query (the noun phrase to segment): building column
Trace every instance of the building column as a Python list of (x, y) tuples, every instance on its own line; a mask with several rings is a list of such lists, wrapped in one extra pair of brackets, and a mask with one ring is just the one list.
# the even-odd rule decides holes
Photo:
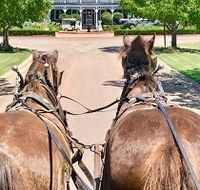
[(113, 24), (113, 19), (114, 9), (111, 9), (112, 19), (112, 26)]
[[(80, 13), (80, 19), (81, 17), (80, 24), (80, 30), (82, 30), (82, 11), (84, 11), (80, 9), (79, 11)], [(80, 1), (81, 1), (82, 0), (80, 0)]]
[(47, 18), (50, 22), (51, 20), (51, 13), (52, 9), (50, 9), (48, 13)]
[[(95, 13), (96, 18), (95, 16), (96, 20), (95, 26), (97, 30), (98, 26), (98, 9), (96, 7), (95, 11), (96, 15)], [(96, 1), (97, 1), (98, 0), (96, 0)]]

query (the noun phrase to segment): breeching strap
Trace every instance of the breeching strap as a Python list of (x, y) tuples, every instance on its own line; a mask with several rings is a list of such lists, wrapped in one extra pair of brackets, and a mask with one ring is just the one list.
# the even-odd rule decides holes
[(189, 173), (190, 173), (195, 185), (197, 190), (200, 190), (200, 184), (190, 162), (188, 157), (182, 144), (181, 143), (175, 128), (166, 110), (161, 103), (157, 101), (156, 104), (157, 104), (159, 108), (162, 112), (165, 117), (168, 124), (173, 137), (176, 144), (185, 162), (185, 164), (186, 164), (189, 171)]

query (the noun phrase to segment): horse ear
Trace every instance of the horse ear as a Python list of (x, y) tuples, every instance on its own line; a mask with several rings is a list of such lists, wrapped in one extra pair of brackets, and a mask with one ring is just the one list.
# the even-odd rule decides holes
[(40, 56), (38, 51), (37, 50), (33, 50), (32, 55), (33, 53), (33, 60), (35, 58), (39, 58), (39, 56)]
[(154, 46), (155, 38), (155, 33), (152, 38), (148, 41), (146, 42), (147, 48), (149, 51), (152, 51)]
[(143, 50), (144, 46), (144, 42), (143, 38), (139, 35), (132, 41), (131, 46), (131, 48), (134, 49), (141, 49), (142, 48)]
[(53, 56), (57, 61), (58, 57), (58, 52), (59, 51), (55, 50), (53, 52)]
[(125, 48), (129, 48), (131, 44), (131, 43), (130, 39), (128, 35), (124, 35), (123, 39), (123, 43)]

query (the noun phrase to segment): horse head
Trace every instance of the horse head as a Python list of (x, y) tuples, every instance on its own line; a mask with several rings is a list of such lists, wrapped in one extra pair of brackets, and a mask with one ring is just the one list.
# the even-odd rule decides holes
[(147, 40), (145, 40), (140, 36), (138, 36), (133, 40), (131, 42), (128, 36), (124, 36), (123, 40), (124, 46), (120, 54), (122, 58), (122, 64), (124, 71), (124, 76), (127, 80), (124, 91), (126, 91), (122, 93), (123, 98), (125, 96), (136, 96), (148, 93), (156, 93), (158, 85), (154, 75), (156, 72), (163, 68), (163, 65), (157, 63), (157, 58), (154, 53), (153, 50), (155, 38), (155, 34), (151, 39)]
[(33, 62), (30, 67), (26, 75), (25, 80), (25, 85), (29, 83), (31, 80), (35, 79), (39, 79), (44, 83), (48, 85), (55, 93), (56, 95), (58, 92), (58, 87), (60, 86), (62, 78), (63, 72), (59, 72), (57, 65), (58, 56), (58, 52), (56, 49), (53, 53), (41, 52), (40, 52), (36, 50), (34, 51), (33, 52)]
[(123, 42), (124, 46), (120, 54), (122, 58), (122, 66), (124, 70), (124, 77), (127, 78), (131, 75), (137, 73), (140, 75), (151, 73), (156, 70), (158, 66), (157, 62), (157, 58), (153, 52), (153, 48), (155, 39), (155, 34), (151, 39), (147, 40), (144, 40), (141, 36), (137, 36), (132, 42), (126, 34), (123, 39)]

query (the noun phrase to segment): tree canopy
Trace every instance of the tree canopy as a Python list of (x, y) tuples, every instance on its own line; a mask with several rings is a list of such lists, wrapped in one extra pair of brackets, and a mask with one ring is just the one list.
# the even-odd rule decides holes
[(51, 5), (51, 0), (4, 0), (0, 0), (0, 27), (3, 31), (4, 37), (3, 45), (8, 45), (8, 40), (6, 43), (7, 38), (6, 36), (8, 33), (9, 28), (13, 26), (20, 27), (22, 27), (24, 22), (29, 21), (35, 22), (42, 21), (46, 16)]
[(123, 15), (121, 12), (115, 12), (113, 16), (113, 19), (115, 24), (119, 24), (119, 20), (125, 17)]
[(163, 23), (165, 23), (168, 29), (172, 31), (173, 32), (175, 32), (178, 27), (178, 26), (183, 25), (181, 26), (194, 25), (198, 25), (200, 16), (200, 5), (199, 7), (200, 1), (198, 0), (121, 0), (119, 4), (129, 12), (134, 14), (137, 18), (138, 17), (146, 18), (152, 21), (159, 20)]
[(101, 16), (103, 24), (111, 24), (112, 20), (112, 14), (108, 12), (104, 12)]

